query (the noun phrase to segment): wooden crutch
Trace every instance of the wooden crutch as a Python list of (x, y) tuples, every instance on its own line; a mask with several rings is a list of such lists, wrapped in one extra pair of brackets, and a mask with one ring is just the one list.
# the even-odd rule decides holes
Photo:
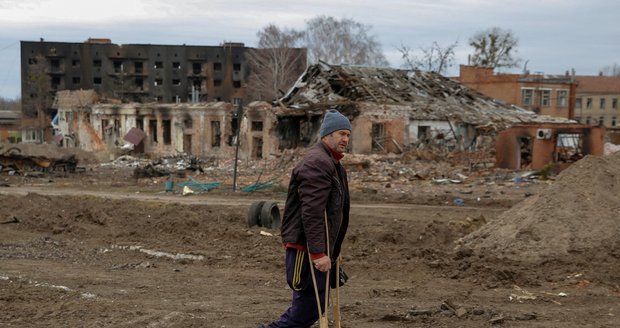
[(319, 328), (328, 328), (327, 307), (328, 303), (329, 287), (329, 279), (330, 273), (328, 269), (326, 278), (325, 299), (325, 311), (323, 312), (321, 307), (320, 300), (317, 283), (314, 271), (315, 270), (309, 252), (308, 254), (309, 261), (310, 263), (310, 267), (314, 290), (317, 303), (317, 308), (319, 316)]
[(337, 328), (341, 328), (340, 303), (339, 305), (339, 287), (340, 283), (338, 275), (339, 275), (340, 271), (340, 259), (339, 257), (336, 261), (336, 287), (335, 302), (332, 303), (332, 311), (334, 319), (335, 327)]
[[(318, 288), (314, 271), (314, 268), (310, 254), (310, 249), (308, 244), (308, 256), (310, 265), (310, 269), (317, 303), (317, 308), (319, 316), (319, 328), (328, 328), (328, 320), (327, 313), (329, 296), (330, 278), (330, 269), (326, 273), (326, 277), (325, 296), (324, 305), (325, 311), (323, 312), (321, 308), (320, 299)], [(327, 255), (331, 262), (330, 252), (329, 232), (327, 216), (327, 212), (324, 212), (324, 218), (326, 234), (326, 243)]]

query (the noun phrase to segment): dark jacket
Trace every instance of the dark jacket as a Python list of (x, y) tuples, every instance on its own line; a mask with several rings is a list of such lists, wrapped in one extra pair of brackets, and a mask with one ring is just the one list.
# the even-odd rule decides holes
[(311, 148), (293, 170), (289, 184), (288, 193), (282, 220), (281, 235), (284, 244), (292, 243), (308, 247), (311, 253), (328, 253), (325, 235), (325, 212), (328, 219), (330, 256), (333, 260), (337, 258), (348, 227), (350, 206), (347, 177), (345, 169), (332, 155), (328, 147), (320, 142)]

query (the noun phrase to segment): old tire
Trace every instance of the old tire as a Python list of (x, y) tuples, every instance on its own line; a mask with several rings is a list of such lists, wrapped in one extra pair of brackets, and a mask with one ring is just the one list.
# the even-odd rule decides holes
[(258, 201), (260, 202), (255, 202), (250, 205), (247, 215), (247, 219), (246, 220), (248, 227), (252, 227), (256, 225), (261, 225), (260, 219), (262, 207), (265, 202), (263, 201)]
[(281, 221), (280, 212), (276, 202), (265, 202), (262, 206), (260, 217), (260, 222), (263, 227), (273, 229), (279, 229), (281, 225)]

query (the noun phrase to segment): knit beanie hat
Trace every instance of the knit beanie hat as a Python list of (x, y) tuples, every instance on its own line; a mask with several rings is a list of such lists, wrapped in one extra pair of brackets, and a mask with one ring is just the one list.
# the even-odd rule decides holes
[(340, 130), (347, 130), (351, 131), (352, 128), (349, 119), (336, 110), (334, 109), (330, 109), (325, 113), (323, 121), (320, 128), (320, 136), (321, 138), (332, 133), (332, 132)]

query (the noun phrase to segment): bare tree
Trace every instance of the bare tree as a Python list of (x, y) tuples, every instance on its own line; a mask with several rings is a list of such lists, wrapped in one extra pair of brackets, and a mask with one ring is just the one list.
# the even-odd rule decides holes
[(439, 73), (445, 73), (446, 70), (453, 65), (455, 58), (454, 50), (458, 44), (458, 40), (446, 47), (441, 46), (435, 41), (431, 46), (427, 48), (420, 47), (421, 56), (416, 56), (413, 50), (405, 45), (401, 45), (398, 49), (401, 54), (404, 61), (403, 67), (407, 69), (416, 70), (421, 70)]
[(620, 77), (620, 65), (617, 64), (617, 63), (613, 63), (615, 64), (604, 66), (600, 71), (601, 74), (605, 76), (613, 76)]
[(4, 110), (9, 111), (21, 111), (21, 101), (18, 97), (18, 99), (7, 99), (3, 97), (0, 97), (0, 111)]
[(303, 37), (303, 32), (285, 29), (283, 30), (272, 24), (270, 24), (257, 33), (259, 39), (257, 47), (248, 51), (246, 58), (250, 71), (247, 84), (247, 98), (254, 100), (273, 100), (280, 96), (282, 92), (289, 88), (303, 71), (306, 66), (306, 51), (298, 47)]
[(308, 49), (309, 63), (316, 63), (323, 61), (332, 64), (366, 65), (377, 66), (388, 66), (388, 62), (381, 51), (381, 46), (374, 36), (370, 34), (371, 27), (357, 22), (350, 19), (345, 19), (337, 20), (332, 17), (319, 16), (307, 21), (305, 36), (305, 42)]
[(469, 40), (469, 45), (474, 48), (474, 52), (470, 58), (470, 65), (497, 68), (508, 68), (515, 67), (519, 64), (520, 59), (515, 57), (517, 50), (518, 40), (511, 31), (502, 29), (498, 27), (493, 27), (477, 33)]

